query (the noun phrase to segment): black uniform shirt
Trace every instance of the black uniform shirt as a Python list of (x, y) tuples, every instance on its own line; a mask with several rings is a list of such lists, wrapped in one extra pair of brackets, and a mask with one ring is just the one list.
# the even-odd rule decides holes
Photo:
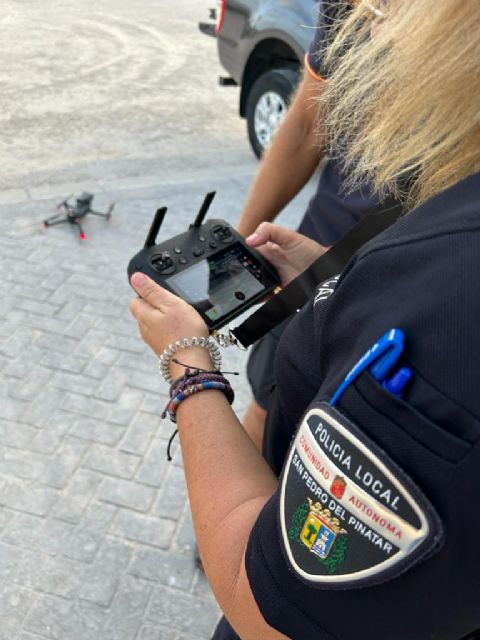
[[(246, 558), (247, 573), (257, 604), (268, 623), (294, 640), (456, 640), (480, 627), (480, 442), (480, 330), (479, 268), (480, 264), (480, 174), (474, 175), (428, 202), (363, 247), (348, 265), (331, 296), (327, 285), (294, 319), (283, 336), (276, 359), (278, 385), (269, 410), (264, 454), (285, 485), (283, 498), (280, 488), (262, 511), (252, 531)], [(330, 538), (349, 540), (350, 546), (338, 546), (330, 567), (334, 576), (345, 566), (361, 565), (365, 555), (383, 552), (387, 558), (399, 532), (384, 519), (373, 523), (376, 513), (362, 505), (362, 492), (358, 489), (353, 520), (340, 507), (334, 525), (331, 513), (313, 555), (305, 545), (316, 536), (319, 506), (335, 506), (335, 497), (355, 486), (348, 468), (344, 477), (330, 477), (327, 489), (333, 504), (318, 505), (323, 469), (303, 439), (296, 439), (293, 447), (303, 447), (313, 466), (307, 479), (297, 457), (285, 459), (293, 436), (305, 432), (305, 413), (328, 401), (349, 370), (385, 332), (396, 327), (405, 333), (405, 347), (400, 363), (409, 366), (414, 376), (402, 399), (389, 392), (365, 370), (340, 398), (338, 409), (347, 421), (347, 432), (357, 439), (356, 459), (364, 446), (368, 468), (369, 455), (396, 478), (393, 487), (404, 486), (428, 521), (431, 537), (421, 558), (413, 554), (384, 573), (373, 570), (359, 583), (323, 583), (310, 579), (312, 557), (326, 572), (322, 551)], [(285, 505), (294, 496), (300, 507), (289, 520)], [(396, 502), (389, 489), (381, 499)], [(415, 525), (416, 515), (405, 518)], [(336, 443), (330, 439), (330, 452)]]

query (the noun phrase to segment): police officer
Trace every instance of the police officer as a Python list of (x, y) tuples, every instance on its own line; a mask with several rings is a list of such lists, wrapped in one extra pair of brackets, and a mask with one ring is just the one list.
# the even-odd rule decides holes
[[(314, 640), (457, 640), (480, 629), (480, 553), (477, 542), (480, 517), (477, 502), (480, 489), (480, 395), (477, 390), (480, 304), (478, 289), (480, 162), (478, 99), (480, 95), (480, 14), (475, 2), (424, 0), (414, 3), (391, 0), (388, 4), (359, 2), (336, 35), (329, 54), (333, 69), (325, 95), (333, 147), (346, 160), (350, 181), (370, 180), (377, 190), (396, 188), (399, 177), (411, 176), (404, 186), (411, 211), (357, 253), (336, 283), (322, 288), (291, 322), (280, 343), (276, 360), (277, 384), (267, 417), (266, 438), (272, 442), (266, 463), (230, 408), (231, 390), (227, 379), (212, 370), (206, 325), (192, 308), (139, 273), (131, 278), (140, 298), (131, 302), (143, 339), (167, 362), (174, 382), (169, 412), (177, 421), (198, 544), (213, 592), (238, 637), (247, 640), (287, 638)], [(297, 235), (269, 224), (260, 226), (251, 242), (278, 266), (287, 260), (290, 274), (300, 267), (305, 246)], [(168, 346), (181, 340), (182, 358), (193, 370), (187, 387), (184, 368), (170, 358)], [(299, 256), (285, 251), (291, 241), (300, 247)]]
[[(327, 158), (325, 154), (327, 146), (326, 135), (321, 133), (323, 115), (318, 103), (329, 74), (324, 54), (328, 44), (330, 28), (335, 21), (341, 19), (353, 4), (337, 0), (319, 2), (318, 19), (310, 47), (305, 59), (303, 78), (286, 116), (279, 127), (272, 144), (265, 155), (246, 201), (237, 229), (245, 236), (252, 234), (262, 221), (272, 222), (281, 211), (313, 175), (323, 158), (324, 161), (315, 192), (309, 203), (298, 230), (327, 248), (339, 240), (366, 214), (387, 206), (366, 184), (346, 193), (344, 186), (344, 177), (340, 161), (336, 158)], [(244, 427), (261, 450), (265, 417), (275, 380), (272, 365), (279, 340), (288, 320), (275, 328), (252, 347), (248, 361), (247, 373), (253, 396), (243, 420)]]

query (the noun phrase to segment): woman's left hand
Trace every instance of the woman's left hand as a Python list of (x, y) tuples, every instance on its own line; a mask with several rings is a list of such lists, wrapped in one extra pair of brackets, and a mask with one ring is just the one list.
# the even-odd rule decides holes
[[(208, 337), (209, 333), (206, 324), (196, 310), (185, 301), (161, 287), (145, 274), (138, 272), (132, 275), (131, 282), (140, 297), (132, 300), (130, 307), (132, 313), (137, 321), (143, 339), (159, 357), (169, 345), (185, 338), (200, 337)], [(178, 357), (192, 367), (211, 368), (211, 361), (208, 351), (202, 347), (189, 347), (184, 349)], [(171, 362), (170, 369), (173, 377), (184, 374), (184, 368)]]

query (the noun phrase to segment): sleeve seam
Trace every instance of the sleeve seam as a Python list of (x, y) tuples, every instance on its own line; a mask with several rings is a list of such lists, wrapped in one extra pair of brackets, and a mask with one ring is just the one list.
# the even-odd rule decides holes
[(326, 78), (315, 72), (310, 63), (308, 57), (308, 53), (306, 53), (304, 59), (304, 64), (306, 69), (310, 76), (311, 76), (316, 80), (320, 82), (326, 82), (327, 80)]

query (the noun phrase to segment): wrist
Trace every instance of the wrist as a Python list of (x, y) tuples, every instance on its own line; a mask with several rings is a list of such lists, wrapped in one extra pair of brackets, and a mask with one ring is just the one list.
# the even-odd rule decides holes
[[(169, 362), (169, 368), (170, 374), (173, 380), (183, 376), (185, 373), (185, 365), (192, 369), (203, 369), (208, 371), (213, 370), (213, 363), (209, 351), (205, 347), (197, 346), (191, 346), (183, 349), (173, 355)], [(183, 364), (181, 365), (173, 361), (177, 360)]]

